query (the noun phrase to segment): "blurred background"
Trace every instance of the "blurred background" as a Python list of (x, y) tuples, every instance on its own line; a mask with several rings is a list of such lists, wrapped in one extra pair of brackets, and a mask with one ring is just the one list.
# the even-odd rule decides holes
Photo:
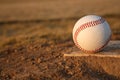
[[(0, 0), (0, 79), (3, 80), (23, 80), (21, 79), (28, 80), (54, 80), (59, 80), (63, 78), (63, 80), (65, 80), (71, 77), (71, 75), (74, 79), (74, 75), (71, 73), (68, 68), (68, 72), (64, 72), (66, 71), (65, 66), (64, 68), (65, 64), (63, 57), (62, 52), (70, 52), (75, 46), (72, 39), (72, 30), (77, 20), (86, 15), (93, 14), (101, 16), (105, 18), (108, 22), (109, 23), (112, 30), (112, 40), (120, 40), (120, 0)], [(84, 79), (82, 80), (88, 80), (90, 76), (92, 78), (91, 80), (99, 79), (102, 78), (99, 75), (105, 76), (105, 79), (105, 80), (109, 80), (115, 77), (110, 74), (102, 71), (104, 71), (105, 70), (101, 70), (101, 72), (98, 76), (97, 72), (93, 70), (93, 75), (90, 74), (92, 73), (87, 74), (88, 77), (81, 75), (83, 73), (90, 69), (88, 68), (90, 67), (86, 66), (83, 71), (79, 72), (77, 67), (75, 71), (71, 66), (71, 71), (75, 72), (75, 74), (84, 77)], [(73, 66), (74, 64), (68, 63)], [(111, 70), (109, 71), (113, 71), (112, 67)], [(112, 79), (115, 80), (117, 79)]]
[[(72, 32), (72, 29), (76, 21), (83, 16), (90, 14), (93, 14), (101, 16), (105, 18), (108, 22), (109, 23), (113, 33), (112, 38), (112, 39), (117, 40), (119, 40), (120, 38), (120, 22), (119, 24), (120, 18), (120, 1), (118, 0), (94, 0), (90, 1), (86, 0), (44, 0), (9, 0), (1, 0), (0, 3), (0, 47), (4, 48), (6, 46), (14, 45), (18, 45), (22, 43), (23, 42), (27, 43), (26, 42), (30, 43), (27, 41), (31, 40), (30, 38), (31, 36), (34, 41), (41, 39), (41, 35), (42, 36), (48, 40), (50, 40), (50, 37), (56, 37), (54, 36), (55, 34), (57, 38), (59, 34), (60, 39), (62, 38), (60, 37), (67, 38), (70, 40), (72, 40), (71, 36)], [(65, 35), (63, 36), (60, 35)], [(34, 38), (39, 38), (37, 39)]]

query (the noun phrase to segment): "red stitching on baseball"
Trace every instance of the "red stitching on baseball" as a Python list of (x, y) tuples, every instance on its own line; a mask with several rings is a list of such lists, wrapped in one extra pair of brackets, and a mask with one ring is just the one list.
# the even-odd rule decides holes
[(78, 45), (78, 49), (79, 48), (85, 52), (97, 52), (101, 50), (106, 44), (107, 46), (107, 44), (109, 41), (111, 37), (111, 34), (110, 36), (106, 43), (104, 45), (97, 49), (93, 50), (86, 50), (81, 47), (78, 43), (77, 41), (77, 37), (80, 31), (81, 31), (89, 27), (91, 27), (95, 26), (99, 24), (101, 24), (105, 22), (105, 19), (101, 18), (95, 21), (88, 22), (84, 24), (81, 25), (76, 31), (74, 35), (73, 39), (76, 45), (77, 47)]

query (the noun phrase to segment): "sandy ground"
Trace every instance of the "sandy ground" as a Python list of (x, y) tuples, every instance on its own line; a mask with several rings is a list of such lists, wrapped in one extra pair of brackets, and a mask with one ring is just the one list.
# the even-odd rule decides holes
[[(120, 9), (119, 11), (120, 5), (119, 6), (120, 1), (118, 0), (94, 0), (90, 1), (86, 0), (82, 1), (82, 0), (41, 0), (31, 1), (33, 0), (27, 1), (29, 0), (23, 1), (25, 0), (18, 1), (14, 0), (8, 1), (1, 0), (0, 3), (0, 58), (0, 80), (120, 80), (120, 75), (119, 71), (116, 71), (115, 74), (111, 74), (110, 72), (114, 71), (115, 68), (117, 70), (115, 66), (120, 66), (120, 64), (119, 59), (113, 58), (114, 59), (106, 58), (107, 59), (99, 58), (95, 57), (93, 61), (92, 57), (86, 58), (88, 57), (76, 58), (66, 58), (66, 60), (63, 56), (63, 53), (71, 52), (71, 51), (75, 46), (72, 39), (72, 29), (76, 21), (81, 17), (88, 14), (94, 14), (102, 16), (109, 22), (111, 28), (113, 33), (112, 36), (112, 40), (120, 40)], [(109, 66), (107, 65), (111, 66), (113, 67), (107, 67)]]

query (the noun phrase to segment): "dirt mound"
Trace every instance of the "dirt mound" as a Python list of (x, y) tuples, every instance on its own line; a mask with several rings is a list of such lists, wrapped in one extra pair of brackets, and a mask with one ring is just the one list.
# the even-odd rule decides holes
[[(111, 27), (113, 33), (112, 38), (112, 40), (120, 40), (120, 27), (119, 19), (120, 21), (119, 8), (119, 0), (107, 0), (101, 1), (95, 0), (91, 1), (83, 0), (85, 1), (75, 0), (63, 0), (50, 0), (52, 1), (46, 0), (36, 0), (36, 2), (31, 1), (33, 0), (27, 1), (23, 1), (25, 0), (19, 1), (11, 0), (11, 2), (6, 2), (5, 0), (1, 0), (0, 7), (0, 62), (0, 80), (80, 80), (78, 79), (85, 80), (119, 80), (120, 78), (118, 68), (114, 67), (120, 65), (119, 60), (120, 59), (112, 58), (114, 59), (108, 58), (105, 59), (96, 57), (93, 60), (93, 57), (88, 57), (90, 58), (85, 57), (79, 58), (80, 57), (73, 58), (75, 57), (65, 58), (63, 56), (63, 52), (70, 52), (73, 47), (75, 47), (75, 46), (72, 40), (72, 29), (75, 23), (78, 19), (84, 15), (91, 14), (97, 14), (102, 16), (107, 20)], [(95, 7), (97, 3), (102, 4), (97, 7)]]

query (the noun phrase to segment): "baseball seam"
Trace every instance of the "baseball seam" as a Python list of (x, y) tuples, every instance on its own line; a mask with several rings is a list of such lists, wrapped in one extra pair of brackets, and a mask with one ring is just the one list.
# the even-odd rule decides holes
[[(86, 52), (96, 52), (102, 49), (105, 45), (107, 45), (108, 42), (109, 42), (110, 38), (107, 40), (107, 42), (102, 46), (100, 48), (94, 50), (86, 50), (81, 47), (78, 43), (77, 41), (77, 37), (80, 31), (84, 30), (85, 29), (89, 27), (95, 27), (96, 25), (101, 24), (105, 22), (105, 19), (101, 18), (95, 21), (88, 22), (81, 25), (79, 28), (76, 30), (75, 34), (74, 33), (73, 39), (77, 47), (78, 46), (78, 48), (80, 48), (82, 50)], [(110, 37), (111, 37), (111, 36)]]

